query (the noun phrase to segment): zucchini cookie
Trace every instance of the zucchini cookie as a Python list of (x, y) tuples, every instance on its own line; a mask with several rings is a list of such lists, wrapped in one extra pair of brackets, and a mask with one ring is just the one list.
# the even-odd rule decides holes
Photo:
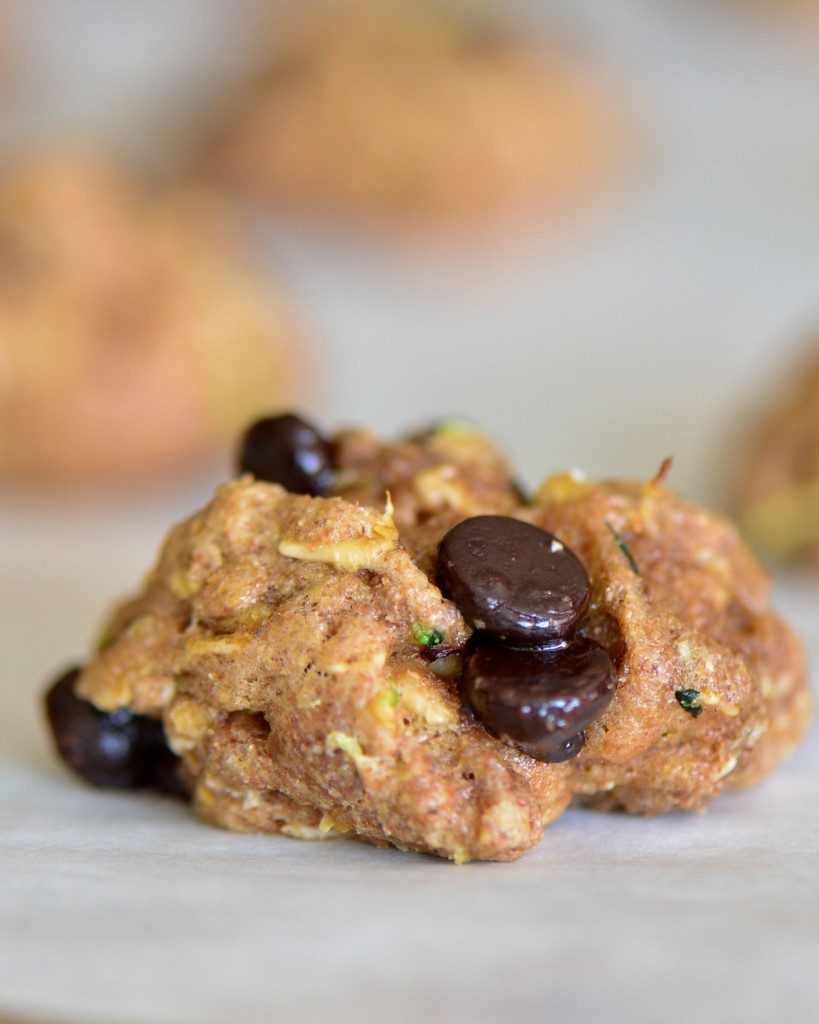
[(153, 192), (138, 185), (105, 159), (95, 156), (50, 153), (30, 156), (0, 172), (0, 475), (45, 480), (124, 479), (171, 469), (224, 450), (247, 419), (248, 403), (259, 413), (292, 396), (292, 332), (276, 293), (244, 263), (227, 212), (212, 196), (188, 190)]
[(616, 132), (607, 92), (575, 60), (555, 52), (539, 54), (488, 26), (471, 24), (467, 16), (406, 3), (356, 1), (326, 4), (284, 36), (270, 70), (253, 85), (228, 116), (207, 157), (212, 172), (226, 184), (275, 207), (348, 215), (389, 223), (450, 224), (480, 222), (520, 210), (558, 207), (602, 181), (612, 169)]
[(98, 785), (185, 789), (202, 818), (229, 828), (317, 839), (342, 834), (462, 861), (515, 859), (539, 842), (544, 829), (573, 801), (647, 814), (702, 807), (721, 792), (758, 781), (798, 744), (810, 718), (810, 699), (800, 642), (768, 606), (768, 581), (727, 521), (682, 501), (656, 480), (591, 483), (570, 474), (549, 478), (530, 501), (521, 494), (504, 456), (488, 438), (460, 423), (445, 423), (397, 444), (384, 444), (368, 431), (345, 431), (328, 440), (297, 416), (261, 420), (244, 437), (238, 478), (222, 486), (208, 507), (172, 530), (141, 593), (113, 612), (95, 658), (55, 683), (46, 700), (60, 754), (85, 778)]
[(751, 544), (771, 560), (807, 564), (819, 570), (819, 349), (814, 348), (806, 357), (769, 416), (760, 425), (746, 461), (740, 487), (740, 520)]

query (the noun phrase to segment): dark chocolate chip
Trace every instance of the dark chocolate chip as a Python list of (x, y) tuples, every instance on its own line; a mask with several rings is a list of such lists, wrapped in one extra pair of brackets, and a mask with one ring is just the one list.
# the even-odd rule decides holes
[(462, 698), (486, 727), (501, 739), (543, 761), (562, 761), (578, 753), (584, 742), (583, 732), (608, 706), (614, 693), (614, 673), (607, 650), (586, 637), (577, 637), (562, 647), (545, 650), (510, 649), (481, 639), (471, 641), (459, 684)]
[(277, 483), (290, 492), (318, 496), (327, 494), (333, 482), (333, 452), (331, 444), (311, 425), (293, 413), (261, 419), (249, 428), (243, 438), (239, 459), (240, 473), (252, 473), (257, 479)]
[(135, 715), (126, 708), (104, 713), (75, 694), (74, 685), (81, 669), (73, 668), (60, 677), (47, 692), (45, 700), (48, 719), (57, 749), (64, 761), (86, 781), (98, 787), (124, 789), (153, 789), (181, 796), (187, 795), (178, 772), (180, 761), (167, 746), (161, 722), (145, 716)]
[(582, 731), (567, 739), (558, 735), (545, 737), (540, 742), (531, 744), (513, 744), (533, 758), (550, 763), (559, 763), (571, 759), (579, 754), (584, 745), (586, 736), (586, 732)]
[(190, 792), (183, 779), (181, 771), (181, 758), (174, 754), (167, 745), (160, 721), (152, 719), (140, 718), (141, 723), (150, 722), (156, 725), (160, 731), (161, 741), (153, 749), (153, 762), (152, 779), (149, 789), (185, 800), (190, 799)]
[(472, 627), (513, 645), (539, 646), (571, 635), (585, 614), (589, 604), (590, 586), (585, 568), (573, 552), (552, 535), (534, 526), (509, 517), (485, 515), (464, 520), (446, 534), (438, 548), (437, 581), (443, 593), (454, 601)]

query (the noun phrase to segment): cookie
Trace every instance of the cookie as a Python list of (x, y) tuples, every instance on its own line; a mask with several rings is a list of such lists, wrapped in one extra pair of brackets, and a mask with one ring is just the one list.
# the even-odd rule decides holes
[(75, 481), (124, 479), (168, 471), (225, 450), (247, 417), (293, 397), (294, 331), (277, 295), (244, 261), (228, 215), (220, 202), (202, 192), (149, 190), (104, 159), (89, 155), (41, 154), (5, 167), (0, 175), (0, 475), (29, 479)]
[(819, 3), (815, 0), (732, 0), (733, 6), (755, 16), (768, 18), (773, 21), (780, 21), (784, 24), (799, 30), (814, 29), (819, 25)]
[(270, 69), (228, 115), (207, 159), (212, 171), (223, 182), (259, 200), (281, 208), (346, 215), (384, 222), (461, 223), (479, 222), (516, 211), (556, 207), (594, 187), (610, 171), (617, 132), (605, 90), (575, 61), (557, 52), (538, 54), (494, 29), (445, 12), (406, 4), (354, 2), (326, 5), (288, 35)]
[[(100, 652), (71, 681), (72, 695), (103, 713), (160, 720), (197, 814), (227, 828), (313, 838), (345, 835), (462, 861), (515, 859), (540, 842), (544, 828), (573, 802), (646, 814), (699, 809), (723, 791), (757, 782), (800, 742), (811, 712), (801, 644), (768, 606), (768, 580), (727, 521), (677, 498), (661, 481), (589, 483), (570, 474), (553, 477), (528, 501), (522, 496), (503, 455), (489, 439), (461, 424), (444, 424), (396, 444), (384, 444), (368, 431), (344, 431), (330, 441), (334, 477), (322, 495), (288, 492), (278, 482), (245, 474), (222, 486), (209, 506), (171, 531), (143, 591), (113, 613)], [(476, 599), (487, 578), (480, 566), (504, 549), (489, 603)], [(540, 562), (553, 598), (525, 600)], [(299, 443), (282, 443), (276, 474), (300, 457)], [(146, 773), (143, 742), (134, 748), (134, 772)], [(65, 749), (72, 724), (55, 725)], [(572, 613), (551, 615), (566, 594)], [(82, 751), (67, 758), (81, 772)]]
[(770, 413), (759, 425), (744, 464), (739, 490), (740, 520), (751, 544), (772, 561), (800, 563), (819, 569), (819, 350), (813, 349), (806, 356)]

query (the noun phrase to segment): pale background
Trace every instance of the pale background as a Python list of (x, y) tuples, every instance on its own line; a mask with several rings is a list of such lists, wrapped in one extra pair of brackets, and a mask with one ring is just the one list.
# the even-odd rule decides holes
[[(200, 506), (231, 468), (220, 465), (201, 477), (134, 493), (68, 499), (0, 489), (0, 1010), (31, 1020), (152, 1023), (313, 1020), (731, 1021), (812, 1020), (819, 1001), (819, 746), (815, 738), (766, 785), (720, 801), (704, 816), (643, 820), (571, 812), (549, 830), (541, 846), (516, 865), (453, 865), (342, 842), (319, 845), (217, 832), (169, 801), (89, 791), (63, 772), (49, 751), (36, 696), (54, 672), (86, 653), (107, 604), (137, 584), (169, 523)], [(304, 408), (323, 425), (362, 422), (393, 435), (432, 416), (469, 414), (503, 439), (528, 483), (569, 464), (603, 475), (651, 476), (665, 455), (676, 456), (671, 485), (696, 500), (725, 504), (745, 425), (819, 323), (819, 30), (787, 29), (774, 15), (747, 18), (741, 3), (623, 0), (553, 4), (532, 0), (504, 6), (536, 35), (552, 15), (561, 39), (606, 70), (628, 109), (634, 138), (631, 168), (618, 194), (558, 229), (539, 223), (521, 235), (445, 253), (291, 223), (274, 225), (246, 210), (248, 232), (262, 261), (284, 282), (308, 329), (316, 378)], [(247, 42), (246, 5), (213, 1), (20, 0), (25, 98), (1, 124), (4, 148), (57, 131), (105, 138), (123, 153), (150, 164), (193, 128), (204, 94), (234, 80)], [(819, 584), (792, 576), (777, 579), (776, 603), (805, 634), (814, 665), (819, 652)]]

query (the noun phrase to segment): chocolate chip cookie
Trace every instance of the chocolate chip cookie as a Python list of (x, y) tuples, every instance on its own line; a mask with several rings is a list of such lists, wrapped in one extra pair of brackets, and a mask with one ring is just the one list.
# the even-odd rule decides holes
[(275, 207), (324, 214), (339, 214), (389, 223), (469, 224), (520, 211), (554, 209), (600, 185), (618, 164), (616, 141), (621, 133), (608, 91), (573, 57), (556, 51), (539, 53), (493, 27), (476, 24), (441, 7), (356, 0), (327, 5), (278, 41), (278, 57), (227, 117), (206, 158), (211, 172), (226, 184)]
[(247, 417), (293, 397), (295, 332), (274, 289), (246, 264), (230, 218), (220, 201), (202, 191), (154, 189), (138, 183), (107, 159), (87, 153), (42, 152), (4, 166), (0, 172), (0, 476), (51, 481), (128, 480), (178, 468), (227, 449)]
[[(810, 697), (800, 643), (768, 605), (768, 580), (727, 521), (675, 497), (662, 480), (591, 483), (571, 473), (552, 477), (527, 501), (501, 452), (487, 437), (461, 423), (444, 423), (393, 445), (380, 442), (370, 431), (342, 431), (330, 440), (296, 416), (270, 418), (246, 434), (239, 466), (256, 468), (221, 487), (207, 507), (171, 531), (143, 591), (112, 613), (101, 649), (71, 681), (65, 721), (51, 714), (60, 751), (90, 781), (102, 785), (94, 736), (72, 746), (72, 717), (89, 701), (106, 730), (108, 716), (125, 714), (133, 739), (133, 770), (149, 788), (168, 788), (166, 754), (162, 773), (146, 770), (142, 720), (161, 721), (179, 779), (203, 819), (231, 828), (313, 838), (345, 835), (462, 861), (515, 859), (540, 842), (544, 829), (573, 801), (647, 814), (702, 807), (723, 791), (758, 781), (798, 744), (810, 718)], [(114, 762), (109, 783), (118, 786), (123, 764)]]

